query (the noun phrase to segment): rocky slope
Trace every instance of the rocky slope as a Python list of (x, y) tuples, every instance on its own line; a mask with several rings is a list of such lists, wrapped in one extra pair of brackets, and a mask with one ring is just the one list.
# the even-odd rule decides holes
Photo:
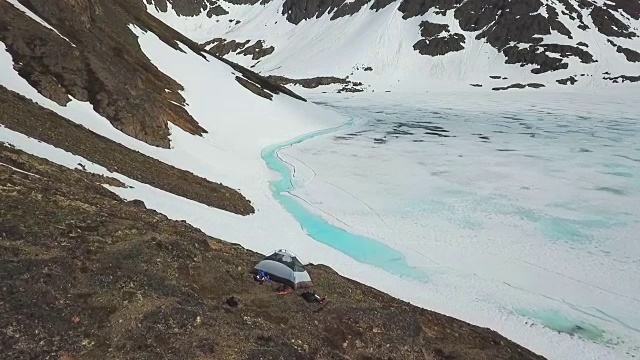
[(0, 85), (0, 101), (3, 105), (0, 109), (0, 125), (12, 130), (82, 157), (115, 172), (120, 172), (130, 178), (177, 195), (206, 205), (242, 215), (252, 214), (255, 210), (248, 200), (237, 191), (219, 183), (215, 183), (187, 171), (171, 166), (105, 138), (55, 113), (35, 104), (28, 99)]
[[(180, 91), (185, 90), (180, 84), (157, 69), (142, 52), (135, 36), (127, 26), (132, 23), (155, 32), (168, 44), (177, 49), (182, 44), (199, 52), (203, 51), (193, 42), (148, 14), (142, 2), (118, 0), (114, 1), (89, 1), (83, 0), (45, 2), (32, 0), (1, 0), (0, 5), (0, 40), (11, 55), (19, 74), (42, 94), (63, 106), (73, 99), (91, 102), (96, 112), (108, 119), (114, 127), (131, 136), (155, 146), (166, 148), (170, 147), (168, 122), (192, 134), (199, 135), (207, 131), (184, 109), (185, 103)], [(251, 71), (224, 59), (248, 81), (270, 93), (284, 93), (300, 98), (283, 87), (275, 85)], [(56, 32), (42, 25), (19, 9), (21, 5), (52, 25)]]
[[(265, 0), (260, 2), (249, 0), (218, 1), (213, 5), (204, 0), (194, 1), (173, 0), (168, 2), (147, 0), (149, 11), (206, 44), (206, 36), (224, 38), (226, 42), (261, 40), (273, 47), (273, 52), (260, 58), (251, 57), (237, 49), (227, 48), (220, 53), (244, 64), (254, 66), (264, 74), (303, 77), (332, 76), (343, 77), (349, 75), (354, 79), (373, 84), (376, 90), (395, 85), (398, 81), (406, 83), (407, 88), (430, 82), (468, 84), (473, 82), (494, 85), (487, 75), (505, 74), (510, 80), (497, 85), (507, 85), (517, 82), (542, 82), (553, 87), (575, 84), (555, 81), (571, 76), (587, 74), (588, 78), (577, 82), (581, 86), (604, 86), (613, 84), (606, 72), (627, 77), (640, 75), (640, 2), (625, 0), (608, 1), (590, 0), (493, 0), (441, 0), (435, 1), (413, 0)], [(204, 15), (211, 6), (222, 7), (227, 13), (208, 18)], [(358, 72), (355, 68), (362, 65), (373, 67), (372, 73)]]

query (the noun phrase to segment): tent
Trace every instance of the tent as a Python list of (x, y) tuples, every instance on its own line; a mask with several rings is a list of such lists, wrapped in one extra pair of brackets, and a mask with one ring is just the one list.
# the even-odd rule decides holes
[(309, 274), (295, 255), (286, 250), (278, 250), (266, 257), (255, 266), (253, 270), (254, 273), (261, 271), (268, 275), (271, 280), (288, 285), (295, 289), (309, 287), (313, 286)]

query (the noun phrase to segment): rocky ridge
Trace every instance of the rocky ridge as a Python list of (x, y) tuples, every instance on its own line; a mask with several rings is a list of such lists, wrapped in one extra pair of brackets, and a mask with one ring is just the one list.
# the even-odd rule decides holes
[[(524, 1), (506, 0), (487, 1), (479, 0), (440, 0), (434, 1), (412, 0), (358, 0), (354, 1), (338, 0), (272, 0), (252, 1), (234, 0), (218, 2), (220, 6), (241, 5), (258, 7), (277, 2), (284, 21), (300, 26), (303, 22), (326, 17), (330, 22), (344, 19), (361, 12), (377, 12), (392, 6), (401, 13), (404, 20), (423, 19), (414, 31), (422, 38), (411, 45), (417, 54), (430, 57), (443, 57), (460, 52), (478, 42), (489, 45), (503, 56), (505, 66), (527, 67), (533, 80), (536, 75), (549, 74), (563, 70), (582, 69), (582, 65), (590, 65), (594, 70), (607, 65), (610, 56), (631, 65), (640, 61), (639, 49), (619, 42), (632, 40), (639, 45), (640, 5), (637, 1), (619, 0), (602, 3), (594, 0), (528, 0)], [(225, 30), (226, 37), (232, 40), (234, 26)], [(625, 77), (640, 75), (640, 67), (633, 73), (624, 73)], [(609, 41), (601, 46), (598, 36), (603, 37)], [(175, 8), (178, 15), (190, 16)], [(187, 2), (183, 0), (175, 0), (171, 3)], [(271, 53), (287, 50), (280, 48)], [(234, 16), (232, 8), (229, 16)]]
[(239, 55), (249, 56), (253, 60), (258, 60), (273, 53), (276, 49), (272, 46), (264, 47), (265, 41), (263, 40), (256, 40), (253, 44), (249, 45), (252, 40), (246, 40), (242, 42), (239, 42), (235, 40), (226, 40), (222, 38), (215, 38), (202, 44), (202, 47), (210, 52), (222, 57), (234, 52)]
[[(74, 99), (91, 103), (97, 113), (109, 120), (114, 127), (128, 135), (152, 145), (164, 148), (170, 147), (168, 122), (194, 135), (200, 135), (211, 130), (203, 128), (184, 108), (185, 102), (179, 91), (185, 90), (180, 84), (157, 69), (142, 52), (135, 36), (127, 26), (132, 23), (155, 32), (163, 41), (178, 50), (178, 42), (201, 54), (206, 52), (195, 43), (147, 13), (143, 2), (118, 0), (110, 1), (102, 0), (92, 1), (82, 0), (45, 2), (32, 0), (19, 0), (21, 4), (54, 27), (64, 38), (41, 25), (10, 3), (4, 0), (0, 4), (0, 40), (11, 55), (18, 73), (43, 95), (61, 105), (66, 104)], [(304, 100), (284, 87), (271, 83), (263, 76), (211, 53), (240, 73), (245, 79), (271, 94), (283, 93)], [(172, 5), (188, 14), (188, 7), (181, 7), (180, 2), (173, 1)], [(256, 46), (253, 52), (259, 52)]]

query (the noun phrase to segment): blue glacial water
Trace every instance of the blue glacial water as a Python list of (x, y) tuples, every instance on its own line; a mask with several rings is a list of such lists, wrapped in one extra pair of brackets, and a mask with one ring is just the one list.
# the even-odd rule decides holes
[(347, 255), (360, 262), (380, 268), (395, 275), (416, 280), (426, 280), (426, 274), (418, 268), (410, 266), (406, 263), (404, 256), (398, 251), (374, 239), (351, 233), (342, 228), (333, 225), (318, 215), (309, 210), (297, 199), (289, 193), (295, 189), (293, 182), (293, 175), (290, 169), (278, 154), (278, 150), (300, 143), (318, 136), (326, 135), (353, 126), (353, 119), (340, 126), (326, 129), (300, 136), (286, 142), (270, 146), (263, 149), (261, 156), (268, 168), (280, 174), (280, 179), (271, 182), (271, 190), (274, 196), (280, 203), (296, 220), (307, 234), (315, 240), (331, 247)]
[(608, 341), (605, 336), (605, 332), (601, 329), (585, 322), (569, 318), (557, 311), (545, 309), (544, 310), (518, 309), (515, 312), (519, 315), (529, 318), (538, 320), (547, 327), (558, 332), (574, 336), (579, 336), (595, 342), (607, 343)]

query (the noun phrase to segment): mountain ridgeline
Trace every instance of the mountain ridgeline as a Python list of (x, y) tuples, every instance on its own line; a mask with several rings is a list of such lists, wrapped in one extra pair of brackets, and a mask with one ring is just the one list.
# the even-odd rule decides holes
[[(233, 55), (235, 60), (271, 75), (286, 75), (291, 62), (303, 62), (302, 56), (311, 56), (298, 48), (290, 51), (291, 25), (302, 28), (307, 23), (318, 23), (317, 29), (340, 28), (340, 36), (366, 39), (364, 32), (384, 32), (396, 38), (366, 44), (369, 48), (359, 53), (356, 45), (335, 54), (353, 60), (349, 72), (336, 66), (335, 73), (312, 75), (353, 76), (352, 70), (359, 65), (371, 65), (382, 77), (390, 74), (388, 57), (392, 55), (415, 56), (416, 68), (426, 75), (450, 78), (454, 75), (467, 82), (480, 71), (508, 73), (516, 78), (533, 81), (541, 79), (556, 86), (584, 83), (586, 80), (566, 81), (562, 79), (590, 76), (589, 83), (607, 84), (640, 81), (640, 2), (632, 0), (597, 1), (593, 0), (352, 0), (197, 0), (147, 0), (159, 13), (174, 12), (180, 17), (208, 16), (210, 21), (198, 20), (207, 28), (212, 27), (218, 35), (213, 48), (211, 43), (202, 42), (204, 46), (224, 56)], [(330, 48), (330, 39), (325, 39), (321, 33), (305, 47)], [(401, 33), (394, 33), (392, 17), (400, 17), (404, 23)], [(246, 48), (257, 44), (270, 50), (257, 53)], [(251, 34), (245, 29), (253, 23), (264, 31)], [(256, 16), (256, 8), (249, 12), (246, 7), (261, 8), (270, 15)], [(386, 10), (385, 22), (374, 22), (374, 17)], [(397, 65), (409, 72), (415, 70), (406, 66), (408, 60), (404, 59)], [(371, 19), (371, 26), (349, 25), (363, 22), (365, 18)], [(481, 69), (471, 62), (491, 62)], [(225, 41), (232, 42), (235, 46), (221, 46)], [(399, 53), (401, 47), (412, 51)], [(486, 45), (494, 49), (487, 52)]]

